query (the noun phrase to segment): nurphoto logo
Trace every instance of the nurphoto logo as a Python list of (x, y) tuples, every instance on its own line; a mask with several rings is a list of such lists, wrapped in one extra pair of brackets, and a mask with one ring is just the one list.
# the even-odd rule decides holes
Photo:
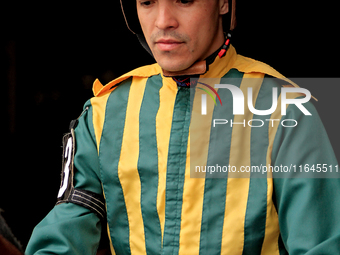
[[(285, 87), (281, 89), (281, 115), (286, 115), (286, 106), (290, 104), (294, 104), (302, 111), (304, 115), (312, 115), (302, 104), (308, 102), (311, 98), (311, 94), (308, 90), (303, 88), (289, 87)], [(227, 89), (231, 92), (233, 99), (233, 115), (244, 115), (244, 102), (245, 98), (241, 89), (234, 85), (228, 84), (215, 84), (215, 88), (222, 89)], [(278, 104), (278, 89), (275, 87), (272, 88), (272, 105), (270, 109), (264, 110), (258, 110), (254, 108), (252, 99), (253, 97), (252, 87), (249, 87), (247, 93), (248, 91), (247, 99), (248, 99), (247, 103), (249, 111), (257, 115), (269, 115), (273, 113), (276, 109)], [(207, 112), (207, 95), (202, 93), (201, 106), (201, 114), (206, 116)], [(287, 99), (287, 93), (300, 93), (305, 94), (305, 98)], [(222, 105), (222, 101), (219, 95), (215, 89), (209, 85), (201, 82), (197, 82), (207, 87), (214, 92)], [(197, 88), (206, 91), (214, 101), (216, 106), (216, 101), (212, 94), (207, 90), (203, 88), (199, 87)]]
[[(280, 110), (281, 116), (285, 116), (287, 112), (286, 108), (290, 105), (295, 105), (305, 116), (312, 115), (303, 104), (309, 102), (311, 98), (311, 94), (310, 91), (304, 88), (296, 87), (282, 87), (280, 91), (277, 87), (273, 86), (270, 90), (271, 92), (269, 96), (271, 104), (265, 109), (256, 109), (254, 99), (253, 87), (244, 88), (241, 90), (238, 86), (231, 84), (218, 84), (210, 85), (205, 82), (198, 80), (196, 88), (203, 91), (201, 95), (201, 116), (207, 115), (208, 109), (207, 97), (214, 101), (214, 107), (221, 107), (224, 103), (228, 103), (232, 109), (233, 116), (244, 115), (246, 110), (254, 115), (261, 116), (269, 116), (275, 112), (280, 105)], [(264, 126), (266, 122), (273, 127), (276, 122), (280, 122), (281, 126), (286, 127), (294, 127), (298, 125), (298, 120), (285, 118), (281, 120), (279, 119), (245, 119), (240, 122), (235, 122), (234, 119), (212, 118), (212, 126), (216, 128), (216, 125), (224, 125), (228, 124), (231, 128), (234, 124), (253, 127), (260, 127)], [(289, 98), (289, 93), (304, 95), (297, 98)], [(231, 99), (227, 100), (221, 96), (226, 94), (226, 89), (230, 95), (231, 93)], [(244, 108), (248, 106), (248, 110)], [(278, 99), (280, 95), (280, 101)], [(232, 100), (232, 102), (226, 102)]]

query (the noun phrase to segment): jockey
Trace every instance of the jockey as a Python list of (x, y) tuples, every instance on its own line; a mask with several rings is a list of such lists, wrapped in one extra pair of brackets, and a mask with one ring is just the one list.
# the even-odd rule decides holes
[[(235, 0), (136, 0), (136, 5), (120, 0), (128, 28), (135, 33), (143, 46), (155, 59), (157, 63), (135, 69), (104, 85), (97, 79), (93, 86), (94, 97), (86, 102), (81, 116), (70, 124), (70, 132), (64, 138), (62, 181), (55, 207), (35, 228), (27, 248), (26, 254), (96, 254), (103, 228), (107, 230), (112, 254), (226, 254), (230, 255), (331, 254), (340, 254), (340, 223), (337, 219), (340, 212), (340, 184), (339, 173), (323, 173), (307, 171), (306, 167), (326, 170), (338, 164), (325, 130), (307, 92), (266, 64), (237, 54), (231, 42), (231, 32), (236, 26)], [(244, 103), (244, 96), (248, 92), (248, 105)]]

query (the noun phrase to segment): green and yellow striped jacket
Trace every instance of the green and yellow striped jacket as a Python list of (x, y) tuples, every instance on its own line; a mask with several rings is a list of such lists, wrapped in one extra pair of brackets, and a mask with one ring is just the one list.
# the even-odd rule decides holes
[[(241, 123), (243, 119), (281, 119), (280, 107), (270, 116), (256, 116), (246, 111), (244, 116), (232, 115), (232, 100), (226, 100), (222, 106), (211, 107), (210, 121), (205, 122), (194, 136), (190, 134), (191, 117), (189, 88), (178, 87), (172, 78), (163, 77), (161, 68), (156, 64), (139, 68), (126, 74), (103, 87), (97, 79), (94, 84), (94, 97), (86, 103), (88, 111), (83, 114), (75, 131), (76, 142), (75, 167), (75, 187), (87, 190), (106, 196), (107, 228), (113, 254), (213, 255), (218, 254), (238, 255), (320, 254), (340, 254), (340, 227), (338, 218), (340, 214), (340, 179), (292, 178), (251, 178), (251, 173), (245, 178), (190, 178), (190, 154), (195, 155), (203, 165), (215, 164), (236, 166), (269, 165), (276, 166), (312, 164), (338, 165), (323, 126), (311, 102), (304, 105), (313, 115), (305, 116), (293, 105), (288, 107), (286, 118), (299, 120), (296, 128), (285, 128), (277, 122), (265, 122), (265, 126), (260, 128), (238, 125), (229, 128), (221, 127), (217, 135), (211, 135), (211, 118), (227, 117)], [(26, 252), (30, 255), (38, 251), (60, 254), (95, 254), (101, 234), (101, 224), (97, 216), (81, 206), (65, 203), (56, 206), (34, 230)], [(235, 49), (231, 46), (225, 57), (216, 59), (209, 67), (209, 71), (199, 78), (214, 78), (217, 84), (221, 78), (229, 79), (239, 78), (238, 87), (243, 90), (252, 85), (255, 109), (269, 109), (271, 105), (271, 92), (274, 85), (266, 82), (265, 77), (275, 77), (290, 82), (269, 66), (257, 61), (237, 55)]]

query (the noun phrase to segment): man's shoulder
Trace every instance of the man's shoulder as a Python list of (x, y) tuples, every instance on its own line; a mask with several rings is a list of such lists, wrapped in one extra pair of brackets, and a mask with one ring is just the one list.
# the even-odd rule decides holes
[(161, 73), (161, 69), (159, 65), (155, 63), (155, 64), (143, 66), (135, 69), (129, 72), (124, 74), (105, 85), (103, 85), (97, 78), (94, 82), (93, 87), (93, 92), (95, 97), (97, 97), (111, 92), (120, 84), (124, 81), (129, 79), (133, 77), (148, 78), (152, 76), (157, 75)]
[(237, 54), (236, 58), (233, 64), (232, 69), (235, 69), (244, 74), (248, 77), (252, 77), (252, 75), (257, 78), (257, 74), (261, 74), (265, 77), (270, 78), (275, 78), (271, 80), (281, 80), (280, 84), (284, 84), (285, 86), (294, 87), (298, 88), (299, 86), (291, 80), (280, 73), (275, 69), (271, 66), (263, 62), (250, 58)]
[(275, 69), (269, 65), (263, 62), (250, 58), (238, 54), (234, 63), (233, 67), (241, 72), (246, 73), (262, 73), (280, 79), (285, 77)]

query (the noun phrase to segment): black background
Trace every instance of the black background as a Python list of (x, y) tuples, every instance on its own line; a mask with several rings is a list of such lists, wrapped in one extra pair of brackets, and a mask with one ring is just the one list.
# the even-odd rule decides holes
[[(83, 104), (92, 96), (91, 87), (95, 78), (99, 78), (103, 84), (134, 68), (155, 62), (139, 44), (134, 35), (129, 32), (125, 25), (118, 1), (75, 4), (63, 4), (46, 2), (26, 3), (12, 1), (11, 4), (3, 5), (2, 12), (3, 22), (1, 46), (1, 81), (2, 139), (3, 151), (1, 155), (2, 164), (0, 182), (0, 206), (4, 211), (3, 215), (22, 244), (26, 246), (33, 228), (48, 212), (54, 206), (60, 183), (61, 155), (61, 137), (68, 129), (69, 122), (81, 113)], [(336, 2), (314, 1), (274, 1), (270, 0), (254, 1), (238, 1), (237, 10), (238, 25), (233, 38), (233, 43), (238, 53), (264, 62), (272, 66), (287, 77), (339, 77), (338, 69), (339, 65), (338, 32), (339, 20), (336, 13)], [(325, 86), (320, 85), (306, 88), (320, 101), (316, 104), (338, 158), (340, 154), (339, 137), (337, 133), (340, 85)]]

